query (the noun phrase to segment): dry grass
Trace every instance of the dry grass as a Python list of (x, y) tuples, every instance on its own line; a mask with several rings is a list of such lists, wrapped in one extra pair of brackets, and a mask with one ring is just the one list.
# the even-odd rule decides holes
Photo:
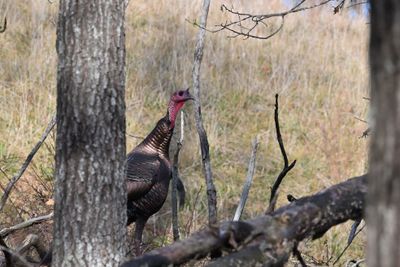
[[(282, 164), (273, 124), (274, 93), (280, 93), (282, 131), (289, 158), (298, 160), (297, 166), (285, 179), (280, 191), (279, 206), (286, 203), (285, 197), (288, 192), (296, 196), (307, 195), (356, 175), (365, 173), (367, 141), (358, 138), (367, 126), (353, 117), (365, 117), (368, 103), (361, 98), (368, 95), (367, 54), (368, 26), (363, 18), (350, 18), (346, 13), (334, 16), (330, 10), (319, 10), (287, 17), (284, 31), (268, 41), (229, 39), (226, 33), (208, 34), (202, 69), (202, 94), (204, 119), (211, 147), (211, 156), (218, 196), (219, 220), (231, 219), (239, 199), (250, 153), (252, 137), (259, 135), (261, 142), (254, 181), (243, 217), (248, 218), (263, 213), (267, 205), (270, 187)], [(55, 111), (56, 58), (55, 47), (55, 23), (58, 5), (44, 1), (14, 0), (0, 3), (0, 16), (7, 15), (9, 27), (0, 37), (0, 166), (10, 177), (37, 140)], [(169, 94), (178, 88), (190, 86), (194, 45), (197, 29), (185, 20), (196, 20), (200, 1), (137, 1), (130, 2), (126, 18), (127, 74), (126, 102), (127, 106), (127, 132), (144, 137), (166, 111), (166, 104)], [(206, 225), (207, 212), (204, 183), (191, 105), (185, 108), (188, 134), (181, 155), (181, 173), (187, 188), (188, 203), (181, 212), (181, 229), (184, 236)], [(329, 231), (321, 240), (304, 244), (301, 250), (321, 263), (331, 257), (335, 258), (345, 245), (350, 222)], [(35, 159), (24, 180), (44, 190), (51, 187), (53, 139), (49, 139)], [(157, 246), (171, 241), (170, 211), (168, 202), (162, 211), (149, 222), (146, 233), (151, 246)], [(28, 191), (22, 182), (17, 186), (22, 193), (12, 195), (16, 202), (23, 195), (27, 211), (20, 216), (26, 217), (43, 210), (37, 203), (36, 191)], [(235, 7), (257, 12), (283, 9), (275, 0), (269, 8), (261, 1), (230, 1)], [(350, 259), (363, 257), (364, 237), (360, 236), (342, 259), (342, 263)], [(218, 10), (222, 1), (214, 1), (210, 10), (209, 26), (220, 23), (227, 17)], [(9, 204), (6, 215), (7, 223), (20, 218), (13, 218), (15, 208)], [(140, 140), (128, 137), (128, 150), (132, 149)], [(0, 173), (0, 181), (4, 186), (6, 179)], [(40, 187), (43, 179), (46, 183)]]

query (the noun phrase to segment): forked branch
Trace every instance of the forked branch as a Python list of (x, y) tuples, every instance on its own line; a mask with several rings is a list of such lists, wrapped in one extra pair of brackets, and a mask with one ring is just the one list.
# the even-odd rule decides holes
[(284, 161), (284, 165), (282, 170), (276, 179), (271, 189), (270, 202), (269, 206), (267, 210), (267, 213), (274, 211), (275, 207), (274, 208), (276, 201), (276, 195), (280, 185), (283, 179), (290, 170), (295, 166), (296, 162), (296, 160), (294, 160), (289, 166), (289, 162), (284, 145), (281, 134), (279, 120), (279, 104), (278, 100), (279, 96), (277, 93), (275, 96), (275, 106), (274, 117), (276, 132), (277, 140), (279, 144), (280, 150)]
[[(229, 38), (234, 38), (239, 36), (244, 37), (244, 39), (252, 38), (265, 40), (270, 38), (275, 35), (283, 29), (285, 18), (287, 15), (312, 9), (327, 5), (329, 3), (334, 3), (338, 0), (322, 0), (318, 3), (309, 5), (305, 5), (306, 0), (301, 0), (288, 10), (274, 13), (262, 14), (253, 14), (251, 13), (238, 11), (223, 4), (220, 8), (222, 12), (226, 12), (231, 15), (234, 19), (215, 25), (216, 28), (210, 29), (196, 22), (193, 22), (194, 25), (213, 33), (223, 31), (227, 31), (233, 34)], [(272, 18), (280, 18), (281, 20), (278, 26), (274, 27), (269, 27), (267, 21)], [(346, 0), (341, 0), (340, 3), (333, 8), (334, 13), (339, 12), (344, 6)], [(260, 29), (268, 33), (260, 34)]]

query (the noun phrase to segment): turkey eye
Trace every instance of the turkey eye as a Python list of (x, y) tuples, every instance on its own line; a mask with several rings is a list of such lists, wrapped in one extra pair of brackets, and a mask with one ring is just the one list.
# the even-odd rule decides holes
[(181, 96), (183, 95), (183, 91), (179, 91), (178, 95)]

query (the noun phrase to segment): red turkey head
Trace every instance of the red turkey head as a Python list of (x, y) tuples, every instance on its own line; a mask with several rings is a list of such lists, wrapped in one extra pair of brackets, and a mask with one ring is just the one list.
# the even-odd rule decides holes
[(170, 128), (171, 129), (173, 129), (175, 124), (175, 120), (177, 115), (179, 111), (184, 105), (186, 101), (190, 100), (194, 100), (194, 97), (190, 94), (189, 89), (184, 90), (180, 90), (173, 93), (170, 99), (170, 101), (168, 109), (169, 119), (171, 123)]
[(180, 90), (173, 93), (171, 97), (171, 101), (174, 101), (175, 103), (184, 102), (188, 100), (194, 100), (193, 96), (190, 94), (189, 89), (188, 87), (186, 90)]

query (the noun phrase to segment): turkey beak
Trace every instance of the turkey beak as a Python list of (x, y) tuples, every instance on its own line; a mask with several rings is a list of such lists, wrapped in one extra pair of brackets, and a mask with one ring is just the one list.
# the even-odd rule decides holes
[(195, 98), (190, 94), (189, 89), (188, 87), (187, 90), (185, 92), (185, 101), (190, 100), (195, 100)]

